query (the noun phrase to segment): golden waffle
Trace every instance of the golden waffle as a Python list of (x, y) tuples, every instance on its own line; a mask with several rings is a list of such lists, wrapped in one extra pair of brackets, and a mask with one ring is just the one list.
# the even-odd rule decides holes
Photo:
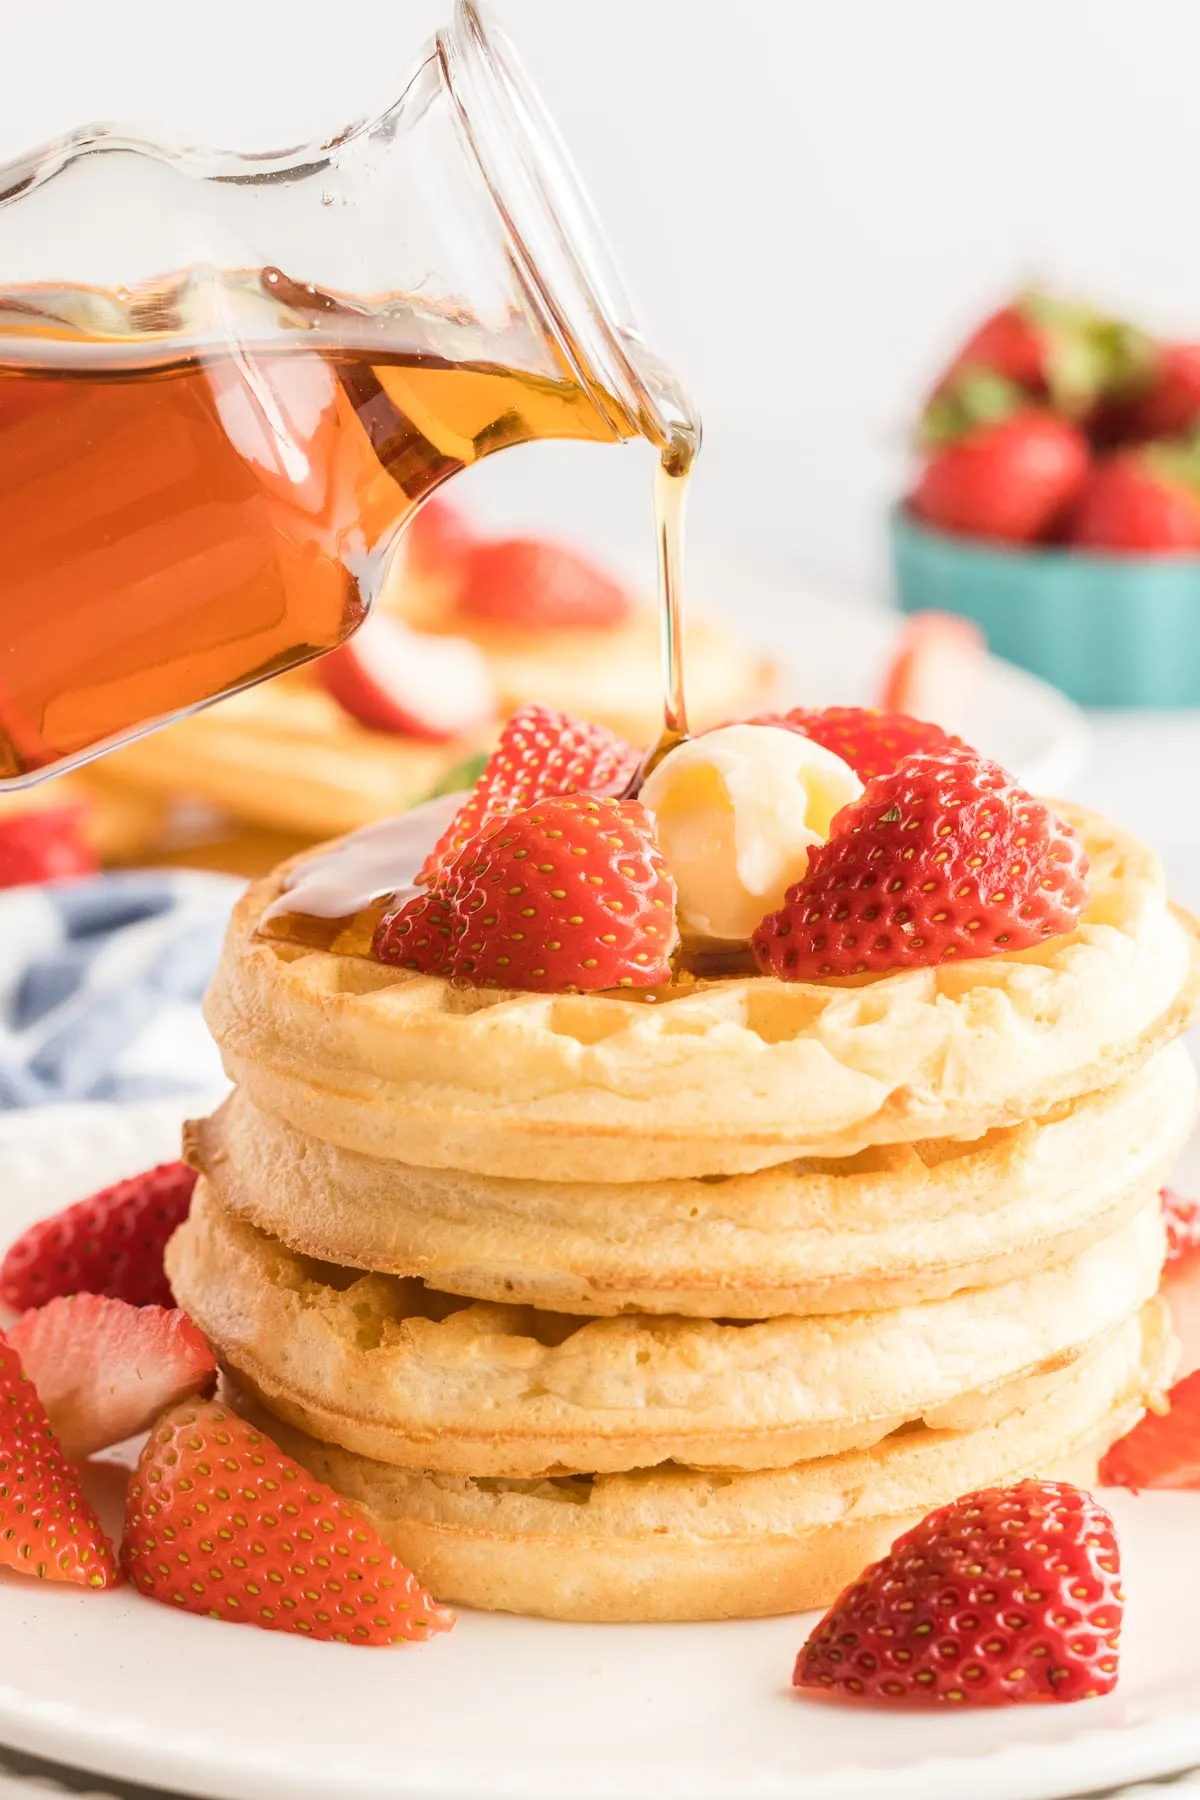
[(805, 1159), (745, 1175), (631, 1183), (529, 1181), (416, 1167), (341, 1149), (259, 1110), (238, 1090), (212, 1118), (187, 1128), (186, 1148), (225, 1210), (321, 1261), (422, 1279), (446, 1292), (579, 1314), (657, 1313), (752, 1318), (879, 1308), (939, 1298), (961, 1288), (1020, 1277), (1073, 1254), (1118, 1225), (1165, 1181), (1195, 1119), (1197, 1078), (1185, 1047), (1176, 1043), (1115, 1086), (1072, 1102), (1054, 1119), (993, 1130), (974, 1142), (947, 1140), (873, 1147), (841, 1160)]
[[(658, 613), (640, 608), (627, 622), (609, 629), (526, 630), (480, 625), (455, 612), (448, 620), (451, 630), (469, 636), (483, 652), (498, 696), (498, 709), (503, 717), (532, 700), (605, 725), (637, 746), (654, 742), (663, 727)], [(777, 674), (772, 666), (717, 623), (700, 618), (689, 621), (685, 634), (689, 720), (696, 731), (766, 710), (772, 702)]]
[(1091, 1483), (1099, 1454), (1131, 1425), (1169, 1381), (1176, 1351), (1161, 1303), (1155, 1302), (1028, 1406), (971, 1431), (909, 1428), (868, 1449), (770, 1472), (713, 1474), (670, 1467), (633, 1473), (522, 1482), (436, 1474), (395, 1468), (319, 1442), (245, 1401), (239, 1401), (290, 1454), (364, 1510), (403, 1560), (446, 1601), (498, 1610), (585, 1621), (705, 1619), (768, 1615), (823, 1606), (928, 1510), (972, 1489), (1034, 1474)]
[(479, 749), (482, 738), (439, 743), (370, 730), (354, 721), (303, 669), (260, 684), (119, 749), (106, 760), (102, 778), (133, 789), (168, 796), (190, 796), (239, 819), (277, 830), (295, 830), (313, 839), (341, 833), (404, 810), (426, 795), (446, 773)]
[(760, 976), (681, 986), (657, 1004), (611, 995), (548, 996), (452, 987), (440, 980), (256, 936), (259, 917), (281, 890), (287, 867), (251, 888), (236, 910), (205, 1010), (229, 1074), (261, 1109), (334, 1145), (407, 1164), (545, 1181), (639, 1181), (745, 1172), (807, 1155), (848, 1156), (872, 1145), (972, 1136), (1037, 1117), (1122, 1078), (1181, 1033), (1195, 1013), (1200, 976), (1200, 928), (1168, 904), (1161, 867), (1149, 849), (1093, 814), (1062, 808), (1083, 832), (1092, 864), (1090, 904), (1077, 931), (1020, 953), (840, 982), (790, 983)]
[(908, 1423), (970, 1430), (1027, 1405), (1039, 1388), (1121, 1327), (1157, 1290), (1166, 1241), (1157, 1194), (1129, 1221), (1070, 1260), (994, 1287), (967, 1289), (941, 1300), (879, 1311), (737, 1323), (642, 1315), (586, 1321), (527, 1308), (451, 1299), (411, 1280), (353, 1273), (310, 1261), (224, 1212), (201, 1180), (188, 1219), (170, 1243), (167, 1266), (175, 1297), (211, 1340), (221, 1362), (260, 1394), (275, 1413), (326, 1441), (391, 1464), (479, 1476), (622, 1471), (674, 1461), (693, 1467), (762, 1470), (870, 1446)]

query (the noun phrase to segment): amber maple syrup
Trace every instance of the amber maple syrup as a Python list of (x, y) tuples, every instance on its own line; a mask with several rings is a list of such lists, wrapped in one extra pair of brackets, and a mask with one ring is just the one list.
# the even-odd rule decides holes
[(423, 496), (456, 471), (501, 447), (549, 437), (616, 441), (636, 430), (571, 382), (446, 353), (454, 323), (390, 308), (386, 320), (265, 269), (251, 276), (213, 278), (205, 288), (205, 317), (227, 325), (203, 343), (189, 342), (179, 294), (166, 290), (124, 298), (82, 290), (0, 292), (0, 641), (0, 781), (88, 754), (94, 747), (332, 648), (354, 630), (377, 591), (396, 536)]

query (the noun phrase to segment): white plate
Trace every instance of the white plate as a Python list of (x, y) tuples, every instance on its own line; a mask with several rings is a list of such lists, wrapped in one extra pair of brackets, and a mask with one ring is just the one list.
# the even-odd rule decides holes
[[(802, 586), (792, 588), (745, 575), (773, 619), (787, 622), (772, 647), (783, 668), (780, 690), (792, 705), (876, 705), (882, 677), (904, 622), (894, 612)], [(1013, 772), (1032, 792), (1063, 795), (1084, 767), (1090, 754), (1090, 732), (1085, 713), (1057, 689), (1011, 664), (988, 655), (972, 688), (938, 722)], [(728, 581), (718, 590), (706, 570), (705, 592), (736, 591)], [(697, 599), (698, 609), (705, 605), (702, 593)]]
[[(1024, 1800), (1051, 1800), (1200, 1764), (1200, 1662), (1195, 1653), (1200, 1495), (1112, 1496), (1124, 1547), (1129, 1605), (1121, 1687), (1113, 1698), (1084, 1705), (926, 1716), (857, 1711), (793, 1693), (788, 1678), (807, 1623), (800, 1618), (700, 1626), (584, 1627), (464, 1613), (452, 1635), (419, 1649), (375, 1652), (322, 1645), (176, 1614), (125, 1589), (99, 1595), (0, 1575), (0, 1743), (106, 1775), (234, 1800), (510, 1800), (653, 1796), (658, 1800), (869, 1800)], [(72, 1107), (0, 1118), (0, 1244), (45, 1211), (173, 1151), (179, 1109), (159, 1103), (131, 1108)], [(93, 1494), (115, 1528), (123, 1479), (112, 1465), (95, 1469)]]

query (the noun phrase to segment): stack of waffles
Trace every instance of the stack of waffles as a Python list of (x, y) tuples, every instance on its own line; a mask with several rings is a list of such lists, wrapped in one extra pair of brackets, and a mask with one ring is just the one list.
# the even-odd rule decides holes
[(445, 1601), (586, 1621), (766, 1615), (822, 1605), (915, 1519), (964, 1491), (1033, 1474), (1089, 1481), (1100, 1455), (1169, 1385), (1176, 1351), (1157, 1293), (1165, 1247), (1157, 1193), (1194, 1121), (1196, 1080), (1180, 1037), (1194, 1013), (1198, 987), (1195, 928), (1168, 903), (1160, 866), (1145, 847), (1093, 814), (1069, 813), (1090, 858), (1088, 906), (1075, 930), (1015, 953), (847, 980), (680, 979), (655, 994), (512, 992), (388, 966), (363, 953), (370, 931), (263, 933), (263, 917), (302, 891), (303, 862), (252, 886), (235, 914), (207, 1012), (235, 1090), (215, 1116), (188, 1128), (188, 1155), (200, 1172), (193, 1212), (168, 1252), (175, 1294), (213, 1341), (231, 1386), (287, 1450), (366, 1511), (406, 1563)]

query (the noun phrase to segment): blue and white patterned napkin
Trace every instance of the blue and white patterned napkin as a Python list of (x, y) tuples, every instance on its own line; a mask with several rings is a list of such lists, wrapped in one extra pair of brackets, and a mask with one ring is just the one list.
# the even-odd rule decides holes
[(199, 1003), (214, 966), (229, 912), (244, 884), (233, 878), (191, 870), (115, 873), (0, 892), (0, 1110), (65, 1102), (142, 1100), (214, 1088), (221, 1082), (219, 1060), (201, 1018)]

